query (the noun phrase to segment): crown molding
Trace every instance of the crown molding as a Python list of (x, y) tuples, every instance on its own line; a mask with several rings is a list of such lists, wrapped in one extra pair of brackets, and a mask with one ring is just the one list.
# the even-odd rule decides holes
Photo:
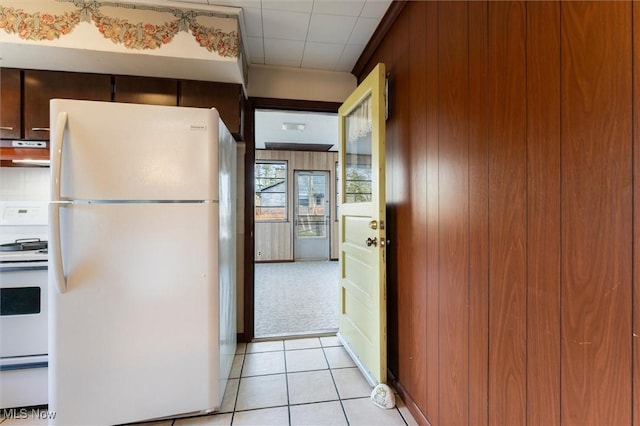
[(406, 0), (394, 0), (392, 2), (362, 53), (358, 59), (351, 72), (360, 81), (363, 72), (367, 64), (382, 41), (392, 26), (399, 14), (401, 13), (408, 1)]

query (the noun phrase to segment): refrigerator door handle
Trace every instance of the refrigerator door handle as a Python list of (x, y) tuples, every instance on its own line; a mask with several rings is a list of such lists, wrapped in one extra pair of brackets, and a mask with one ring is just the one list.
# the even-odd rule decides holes
[(61, 202), (61, 185), (60, 181), (61, 173), (62, 153), (64, 137), (68, 116), (67, 112), (60, 112), (57, 118), (54, 138), (52, 138), (51, 155), (51, 165), (50, 163), (52, 177), (51, 182), (51, 196), (52, 202)]
[(54, 280), (58, 293), (62, 294), (66, 291), (67, 283), (63, 268), (60, 235), (60, 209), (61, 205), (58, 203), (51, 203), (49, 215), (50, 215), (51, 239), (49, 248), (51, 256), (51, 264), (49, 267), (53, 269)]
[(62, 260), (61, 234), (60, 225), (61, 189), (61, 184), (60, 180), (63, 144), (68, 117), (67, 112), (60, 112), (57, 118), (55, 132), (56, 132), (51, 149), (51, 169), (52, 173), (51, 184), (50, 222), (51, 230), (51, 238), (50, 245), (52, 265), (55, 284), (59, 293), (65, 293), (67, 285)]

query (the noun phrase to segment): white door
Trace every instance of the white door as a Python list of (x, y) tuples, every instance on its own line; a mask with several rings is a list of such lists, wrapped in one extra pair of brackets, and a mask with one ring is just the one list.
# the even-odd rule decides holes
[(294, 250), (295, 260), (329, 260), (329, 226), (330, 222), (329, 185), (329, 172), (317, 171), (296, 171), (294, 180), (295, 186), (295, 207)]
[(386, 381), (386, 338), (385, 191), (385, 104), (384, 100), (385, 76), (385, 64), (379, 64), (339, 108), (340, 143), (339, 148), (340, 201), (339, 215), (340, 310), (339, 335), (348, 351), (372, 385)]

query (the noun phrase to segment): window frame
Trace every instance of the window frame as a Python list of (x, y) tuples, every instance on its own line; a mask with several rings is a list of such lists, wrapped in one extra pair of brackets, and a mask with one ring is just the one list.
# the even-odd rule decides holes
[[(257, 159), (254, 162), (254, 221), (257, 223), (285, 223), (289, 221), (289, 166), (287, 160)], [(272, 179), (281, 179), (284, 184), (284, 192), (273, 192), (273, 194), (284, 194), (284, 206), (259, 206), (257, 201), (258, 199), (258, 179), (269, 179), (269, 177), (259, 176), (257, 171), (260, 164), (269, 164), (284, 165), (284, 177), (282, 178), (273, 177)], [(265, 207), (284, 208), (284, 214), (283, 218), (260, 218), (257, 213), (258, 209)], [(272, 184), (276, 185), (277, 183)]]

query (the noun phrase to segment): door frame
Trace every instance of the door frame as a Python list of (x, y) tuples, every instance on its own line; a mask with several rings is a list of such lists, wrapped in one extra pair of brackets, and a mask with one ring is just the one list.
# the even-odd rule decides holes
[(245, 209), (244, 216), (245, 220), (244, 271), (244, 298), (243, 302), (244, 312), (244, 332), (238, 334), (238, 342), (250, 342), (254, 337), (254, 308), (255, 282), (254, 278), (255, 270), (255, 240), (254, 201), (255, 183), (254, 179), (255, 157), (255, 133), (254, 118), (256, 109), (269, 109), (308, 112), (331, 113), (337, 114), (341, 103), (335, 102), (314, 101), (253, 97), (249, 97), (246, 103), (246, 109), (243, 120), (245, 125)]

